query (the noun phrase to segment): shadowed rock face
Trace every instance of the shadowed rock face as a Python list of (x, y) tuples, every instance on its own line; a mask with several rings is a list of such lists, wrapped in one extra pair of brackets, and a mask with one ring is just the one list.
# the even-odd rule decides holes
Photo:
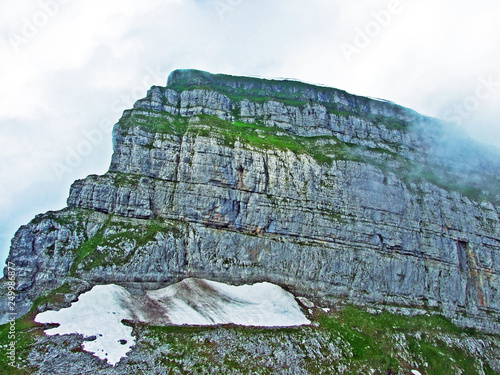
[(73, 183), (66, 210), (40, 215), (16, 233), (8, 259), (19, 267), (19, 301), (27, 312), (33, 299), (73, 278), (93, 283), (144, 282), (166, 284), (192, 276), (239, 284), (247, 282), (269, 281), (316, 298), (344, 298), (357, 303), (416, 305), (441, 309), (462, 324), (497, 332), (500, 309), (500, 226), (499, 218), (500, 160), (497, 151), (485, 151), (465, 138), (449, 134), (446, 126), (391, 103), (353, 96), (342, 91), (287, 81), (273, 81), (215, 75), (194, 71), (174, 71), (166, 88), (154, 87), (125, 114), (114, 129), (114, 152), (109, 171), (104, 176), (91, 176)]

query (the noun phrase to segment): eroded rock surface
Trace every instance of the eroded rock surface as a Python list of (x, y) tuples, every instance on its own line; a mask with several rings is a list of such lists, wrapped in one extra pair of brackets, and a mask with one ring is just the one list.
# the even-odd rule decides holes
[(114, 129), (114, 152), (109, 171), (103, 176), (93, 175), (73, 183), (66, 210), (39, 215), (16, 233), (8, 260), (18, 267), (18, 305), (22, 314), (28, 312), (34, 299), (64, 284), (78, 281), (91, 284), (139, 282), (167, 285), (190, 276), (237, 284), (270, 281), (317, 300), (347, 299), (352, 302), (426, 307), (440, 310), (460, 324), (500, 333), (500, 225), (498, 204), (500, 200), (500, 158), (497, 150), (485, 151), (467, 138), (450, 134), (446, 125), (391, 103), (353, 96), (342, 91), (298, 83), (212, 75), (194, 71), (173, 72), (166, 88), (154, 87), (124, 115)]

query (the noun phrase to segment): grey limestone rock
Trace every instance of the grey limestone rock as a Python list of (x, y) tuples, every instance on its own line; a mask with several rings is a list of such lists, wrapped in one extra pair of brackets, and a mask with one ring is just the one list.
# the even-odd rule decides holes
[[(224, 79), (203, 73), (176, 71), (171, 75), (167, 88), (154, 87), (126, 113), (114, 129), (114, 151), (109, 171), (104, 176), (93, 175), (72, 184), (67, 210), (41, 215), (15, 233), (9, 258), (19, 268), (18, 300), (25, 314), (35, 298), (74, 279), (93, 283), (142, 282), (167, 284), (190, 275), (237, 283), (267, 280), (316, 299), (346, 298), (354, 302), (438, 308), (458, 323), (500, 333), (500, 228), (498, 198), (500, 159), (496, 150), (482, 152), (472, 141), (461, 141), (470, 158), (458, 158), (447, 149), (446, 126), (391, 103), (353, 96), (342, 91), (297, 83), (247, 79)], [(468, 195), (461, 189), (436, 182), (441, 175), (450, 177), (445, 181), (466, 180), (485, 187), (476, 196)], [(431, 170), (439, 176), (427, 176)]]

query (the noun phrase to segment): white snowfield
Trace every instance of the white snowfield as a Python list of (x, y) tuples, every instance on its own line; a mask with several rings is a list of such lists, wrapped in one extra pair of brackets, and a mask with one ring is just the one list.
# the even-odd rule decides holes
[(54, 323), (61, 324), (56, 328), (49, 329), (44, 332), (48, 335), (81, 334), (86, 338), (96, 336), (95, 341), (84, 341), (83, 346), (84, 350), (92, 353), (98, 357), (107, 360), (111, 365), (115, 365), (131, 348), (136, 343), (132, 333), (132, 328), (122, 324), (122, 319), (132, 319), (133, 315), (127, 305), (131, 297), (129, 292), (117, 285), (100, 285), (95, 287), (90, 291), (79, 296), (79, 300), (70, 307), (56, 311), (47, 311), (37, 315), (35, 321), (39, 323)]
[(35, 321), (42, 323), (56, 323), (60, 326), (45, 331), (46, 335), (81, 334), (86, 338), (97, 336), (96, 340), (84, 342), (83, 349), (114, 365), (129, 352), (135, 343), (135, 339), (132, 335), (132, 328), (124, 325), (121, 320), (126, 319), (151, 324), (192, 325), (204, 325), (234, 324), (244, 326), (277, 327), (307, 325), (311, 323), (303, 314), (293, 295), (276, 285), (265, 282), (252, 285), (232, 286), (222, 283), (200, 279), (185, 279), (179, 283), (157, 290), (149, 291), (142, 297), (133, 297), (125, 288), (115, 285), (100, 285), (81, 295), (71, 307), (56, 311), (48, 311), (37, 315)]
[(276, 327), (293, 326), (310, 324), (309, 320), (303, 315), (293, 295), (287, 292), (277, 285), (265, 282), (252, 285), (232, 286), (222, 283), (198, 279), (187, 279), (181, 282), (159, 290), (147, 292), (147, 295), (161, 306), (166, 318), (174, 325), (204, 325), (233, 324), (247, 326)]

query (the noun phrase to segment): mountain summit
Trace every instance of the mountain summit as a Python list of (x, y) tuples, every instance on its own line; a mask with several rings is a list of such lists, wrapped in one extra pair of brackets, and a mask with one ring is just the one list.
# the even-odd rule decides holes
[[(242, 350), (240, 366), (261, 374), (243, 359), (252, 352), (281, 342), (284, 355), (297, 361), (269, 357), (265, 368), (274, 373), (315, 373), (312, 368), (330, 368), (333, 374), (370, 370), (399, 372), (418, 365), (420, 373), (440, 373), (432, 359), (435, 351), (462, 350), (477, 368), (500, 370), (498, 336), (500, 329), (500, 154), (470, 140), (446, 124), (390, 102), (351, 95), (345, 91), (288, 80), (270, 80), (214, 74), (193, 70), (177, 70), (169, 75), (167, 87), (153, 87), (124, 114), (113, 129), (113, 154), (109, 171), (102, 176), (92, 175), (73, 183), (65, 210), (42, 214), (20, 228), (13, 239), (8, 262), (16, 267), (17, 316), (32, 330), (41, 330), (33, 321), (36, 313), (65, 307), (96, 285), (118, 284), (138, 300), (150, 290), (164, 288), (192, 277), (234, 285), (268, 282), (313, 301), (302, 306), (316, 327), (296, 328), (292, 331), (247, 331), (241, 328), (165, 331), (170, 343), (158, 343), (160, 328), (151, 328), (132, 316), (129, 323), (144, 336), (129, 359), (119, 362), (115, 368), (80, 350), (81, 339), (57, 337), (32, 338), (26, 369), (38, 368), (41, 373), (76, 373), (99, 368), (99, 373), (125, 373), (179, 368), (190, 373), (237, 373), (219, 355), (198, 362), (215, 347), (229, 356), (237, 345)], [(180, 358), (169, 356), (177, 350), (176, 337), (199, 342)], [(448, 355), (455, 372), (470, 368)], [(7, 301), (0, 306), (4, 323), (8, 319)], [(308, 345), (318, 345), (318, 353), (331, 353), (313, 357)], [(374, 336), (378, 335), (381, 350), (375, 351)], [(56, 349), (64, 340), (71, 350)], [(7, 291), (8, 269), (1, 284)], [(481, 338), (472, 335), (470, 328), (478, 329)], [(388, 346), (399, 352), (388, 355)], [(302, 340), (308, 343), (303, 349), (298, 343)], [(190, 366), (200, 362), (199, 371)], [(467, 338), (456, 332), (469, 332)], [(441, 329), (443, 336), (432, 336)]]

